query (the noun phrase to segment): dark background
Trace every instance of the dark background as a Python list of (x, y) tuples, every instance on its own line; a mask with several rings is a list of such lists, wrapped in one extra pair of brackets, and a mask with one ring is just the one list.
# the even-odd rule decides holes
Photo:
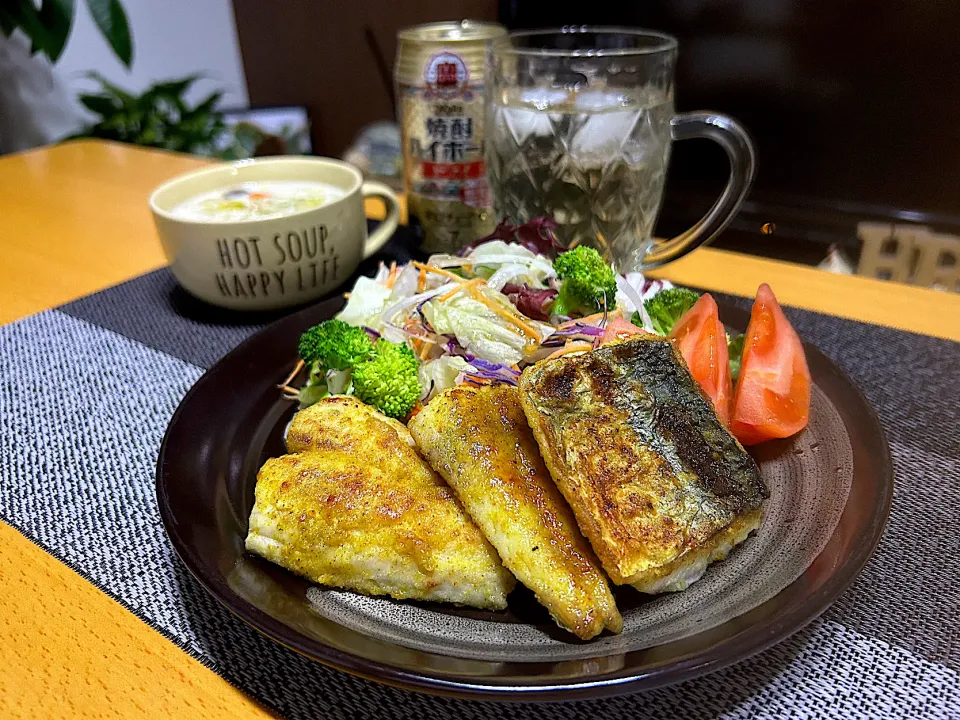
[[(754, 192), (734, 228), (719, 244), (753, 251), (763, 243), (771, 254), (814, 262), (832, 242), (857, 250), (855, 227), (859, 220), (912, 219), (955, 232), (960, 210), (960, 51), (960, 2), (893, 0), (649, 0), (631, 3), (589, 2), (572, 11), (513, 0), (500, 3), (500, 17), (512, 28), (570, 24), (621, 24), (665, 30), (681, 40), (675, 96), (678, 110), (711, 109), (728, 113), (742, 121), (757, 143), (759, 163)], [(665, 204), (657, 231), (674, 234), (702, 214), (724, 181), (728, 166), (722, 150), (703, 140), (675, 144)], [(776, 223), (774, 237), (757, 236), (766, 221)]]
[[(833, 242), (857, 254), (856, 223), (862, 220), (914, 220), (947, 232), (960, 233), (960, 2), (949, 0), (658, 0), (575, 3), (472, 0), (391, 4), (367, 0), (347, 4), (289, 0), (287, 17), (298, 22), (276, 22), (275, 10), (254, 0), (234, 0), (252, 104), (304, 103), (311, 106), (316, 152), (340, 156), (363, 125), (393, 114), (377, 54), (392, 68), (397, 28), (426, 21), (467, 17), (500, 21), (512, 29), (580, 24), (626, 25), (659, 29), (678, 36), (680, 44), (676, 99), (678, 111), (709, 109), (730, 113), (745, 125), (758, 146), (759, 169), (753, 194), (719, 245), (803, 262), (817, 262)], [(670, 235), (689, 225), (709, 206), (726, 180), (727, 164), (724, 152), (705, 140), (676, 143), (658, 234)], [(777, 227), (772, 236), (759, 232), (766, 222)]]

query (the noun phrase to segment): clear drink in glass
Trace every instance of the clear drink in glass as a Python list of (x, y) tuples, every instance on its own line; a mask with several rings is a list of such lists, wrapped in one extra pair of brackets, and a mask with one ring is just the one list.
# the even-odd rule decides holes
[[(754, 171), (754, 152), (749, 138), (735, 121), (717, 113), (675, 114), (673, 102), (677, 42), (671, 36), (643, 30), (582, 27), (515, 33), (492, 43), (488, 63), (485, 156), (495, 215), (516, 224), (546, 215), (559, 223), (558, 236), (568, 247), (585, 243), (596, 248), (622, 272), (655, 267), (681, 255), (716, 235), (729, 223), (750, 187)], [(651, 237), (662, 200), (672, 140), (706, 136), (724, 146), (731, 161), (731, 178), (724, 193), (704, 219), (676, 239), (655, 243)]]
[(530, 89), (507, 91), (490, 99), (486, 169), (494, 189), (497, 215), (518, 223), (534, 217), (549, 216), (559, 223), (558, 236), (567, 245), (590, 244), (609, 257), (623, 258), (628, 265), (638, 265), (646, 254), (660, 204), (670, 150), (670, 121), (674, 114), (672, 97), (654, 87), (632, 91), (600, 90), (577, 91)]

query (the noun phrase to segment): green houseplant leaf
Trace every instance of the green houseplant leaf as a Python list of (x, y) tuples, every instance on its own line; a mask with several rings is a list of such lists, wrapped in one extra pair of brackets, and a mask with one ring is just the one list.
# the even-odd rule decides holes
[(0, 5), (0, 32), (6, 37), (10, 37), (17, 26), (17, 23), (9, 8)]
[(31, 42), (31, 53), (43, 53), (55, 62), (63, 52), (73, 19), (73, 0), (44, 0), (39, 8), (30, 0), (8, 0), (0, 10), (0, 27), (6, 36), (10, 35), (18, 28), (24, 32)]
[(46, 52), (46, 48), (50, 45), (49, 31), (40, 19), (39, 11), (31, 0), (12, 0), (0, 7), (4, 20), (0, 24), (4, 29), (4, 33), (8, 36), (19, 27), (31, 41), (31, 52)]
[(198, 104), (192, 111), (194, 113), (211, 113), (219, 102), (222, 97), (223, 93), (218, 91), (212, 93)]
[(104, 76), (98, 72), (94, 71), (90, 71), (84, 74), (85, 78), (99, 84), (104, 94), (115, 97), (124, 106), (131, 106), (136, 100), (135, 96), (112, 83)]
[(156, 83), (139, 95), (135, 95), (111, 83), (98, 73), (88, 73), (86, 77), (99, 85), (97, 92), (81, 94), (78, 99), (85, 107), (99, 116), (98, 120), (75, 137), (94, 137), (204, 155), (217, 155), (218, 139), (225, 136), (225, 125), (222, 112), (215, 109), (223, 94), (215, 91), (195, 105), (190, 105), (183, 96), (200, 77), (193, 76)]
[(168, 81), (155, 84), (150, 90), (156, 96), (168, 97), (172, 99), (180, 98), (196, 82), (203, 77), (199, 74), (192, 74), (181, 79), (173, 81)]
[(40, 21), (48, 31), (48, 45), (44, 50), (53, 63), (58, 60), (64, 49), (72, 26), (74, 14), (74, 0), (43, 0), (39, 10), (39, 17)]
[(133, 59), (133, 45), (127, 16), (119, 0), (86, 0), (88, 8), (95, 23), (114, 52), (124, 65), (129, 68)]
[[(45, 54), (53, 63), (57, 61), (63, 53), (74, 21), (76, 0), (41, 0), (38, 7), (36, 0), (1, 0), (0, 5), (0, 32), (8, 38), (19, 28), (31, 42), (31, 53)], [(117, 56), (129, 68), (133, 58), (133, 45), (127, 16), (119, 0), (87, 0), (87, 5), (95, 23)]]
[(118, 105), (116, 100), (106, 95), (81, 94), (78, 98), (82, 105), (91, 111), (105, 118), (110, 116), (117, 112), (122, 106)]

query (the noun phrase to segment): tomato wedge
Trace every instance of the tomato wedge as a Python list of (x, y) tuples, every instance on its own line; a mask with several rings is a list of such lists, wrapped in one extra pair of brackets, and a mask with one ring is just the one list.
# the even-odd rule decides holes
[(642, 334), (646, 332), (619, 316), (614, 316), (606, 324), (601, 340), (601, 344), (605, 344), (617, 340), (623, 340), (637, 334)]
[(726, 333), (720, 320), (717, 304), (710, 294), (704, 294), (680, 319), (671, 331), (669, 337), (674, 343), (686, 362), (693, 377), (713, 402), (718, 416), (725, 425), (729, 426), (733, 390), (730, 372)]
[(735, 390), (731, 431), (743, 445), (752, 445), (771, 439), (788, 437), (802, 430), (808, 424), (811, 393), (811, 378), (800, 339), (783, 313), (770, 287), (762, 283), (756, 296), (745, 338), (740, 376)]

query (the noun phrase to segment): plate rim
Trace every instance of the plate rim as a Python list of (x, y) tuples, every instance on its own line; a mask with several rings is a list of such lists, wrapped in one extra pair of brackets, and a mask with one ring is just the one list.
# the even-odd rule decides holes
[[(676, 658), (638, 668), (625, 663), (622, 669), (601, 676), (555, 682), (512, 684), (487, 675), (484, 682), (413, 672), (392, 664), (362, 657), (306, 636), (252, 604), (215, 579), (211, 579), (178, 530), (178, 520), (168, 498), (166, 468), (172, 431), (189, 409), (192, 400), (231, 359), (244, 355), (264, 334), (286, 324), (304, 326), (304, 317), (331, 317), (345, 302), (336, 296), (276, 320), (252, 334), (206, 370), (181, 399), (166, 428), (156, 463), (155, 490), (163, 527), (180, 560), (200, 585), (226, 609), (263, 635), (297, 653), (332, 668), (394, 687), (452, 697), (482, 700), (545, 701), (572, 700), (623, 695), (661, 687), (708, 674), (758, 654), (798, 632), (822, 614), (849, 588), (871, 558), (885, 530), (893, 498), (894, 476), (890, 447), (876, 411), (845, 371), (815, 346), (804, 342), (807, 358), (834, 375), (859, 407), (859, 433), (875, 437), (883, 453), (873, 458), (883, 490), (872, 511), (869, 532), (817, 590), (758, 625), (753, 624), (706, 647)], [(718, 302), (726, 324), (744, 327), (748, 312), (725, 301)], [(775, 596), (733, 620), (759, 614), (785, 592), (803, 580), (807, 571)], [(725, 623), (674, 642), (688, 644), (723, 627)], [(612, 654), (627, 657), (654, 649), (652, 648)], [(510, 667), (544, 663), (498, 663)], [(840, 521), (829, 538), (833, 540)], [(849, 494), (843, 512), (851, 502)]]

